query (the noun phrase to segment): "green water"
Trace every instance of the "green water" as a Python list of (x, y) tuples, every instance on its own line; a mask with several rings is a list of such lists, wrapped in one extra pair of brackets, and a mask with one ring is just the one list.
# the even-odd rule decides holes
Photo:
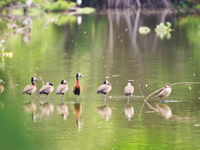
[[(0, 26), (1, 40), (6, 39), (5, 51), (9, 52), (13, 52), (13, 57), (1, 57), (0, 68), (0, 79), (5, 80), (4, 91), (0, 96), (1, 105), (0, 110), (0, 145), (1, 149), (60, 150), (94, 150), (92, 149), (117, 150), (148, 149), (159, 150), (178, 149), (176, 150), (200, 149), (199, 141), (200, 137), (200, 132), (198, 124), (200, 124), (200, 103), (200, 85), (180, 85), (174, 86), (171, 94), (167, 99), (169, 102), (164, 103), (164, 107), (171, 110), (173, 116), (167, 117), (167, 113), (158, 113), (153, 111), (145, 104), (140, 115), (140, 111), (143, 104), (143, 98), (131, 98), (129, 107), (127, 107), (127, 99), (122, 97), (125, 86), (130, 79), (135, 88), (134, 96), (141, 96), (139, 85), (140, 83), (142, 91), (145, 96), (167, 83), (187, 81), (200, 81), (200, 24), (199, 15), (173, 14), (164, 12), (160, 13), (154, 12), (110, 11), (81, 16), (82, 22), (77, 24), (77, 16), (73, 16), (66, 23), (59, 25), (52, 23), (48, 23), (47, 16), (34, 16), (32, 20), (32, 33), (16, 34), (9, 30), (5, 22), (1, 19)], [(42, 87), (42, 82), (37, 82), (37, 92), (32, 96), (31, 101), (37, 106), (37, 111), (33, 120), (32, 114), (24, 109), (24, 104), (30, 101), (28, 96), (21, 93), (26, 84), (30, 84), (30, 78), (35, 74), (42, 76), (45, 83), (49, 81), (55, 84), (55, 89), (62, 79), (64, 79), (69, 82), (69, 89), (64, 98), (64, 103), (68, 106), (69, 114), (66, 120), (57, 112), (56, 105), (62, 103), (61, 96), (56, 96), (55, 91), (49, 96), (49, 103), (54, 107), (54, 111), (50, 111), (49, 116), (44, 112), (49, 111), (48, 107), (44, 110), (40, 103), (44, 101), (45, 97), (38, 97), (38, 90)], [(73, 86), (76, 82), (75, 75), (79, 71), (84, 77), (79, 80), (82, 87), (82, 92), (80, 98), (80, 104), (75, 107), (78, 112), (82, 108), (80, 115), (79, 125), (77, 125), (76, 116), (74, 112), (74, 105), (76, 98), (73, 94), (72, 90)], [(173, 30), (170, 39), (160, 39), (153, 30), (161, 21), (171, 21)], [(112, 91), (108, 94), (114, 98), (107, 98), (107, 108), (103, 107), (104, 103), (104, 99), (103, 95), (97, 95), (96, 91), (98, 87), (106, 78), (112, 85)], [(138, 30), (139, 26), (145, 26), (151, 27), (151, 32), (146, 35), (139, 35)], [(124, 108), (134, 109), (134, 113), (129, 120), (125, 114)], [(158, 102), (152, 96), (150, 104), (154, 107)], [(107, 117), (103, 116), (107, 111)]]

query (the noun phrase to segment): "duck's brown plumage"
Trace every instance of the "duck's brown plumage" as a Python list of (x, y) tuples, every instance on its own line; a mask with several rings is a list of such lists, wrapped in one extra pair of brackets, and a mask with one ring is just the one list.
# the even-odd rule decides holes
[(156, 98), (165, 98), (169, 96), (171, 92), (172, 88), (168, 85), (167, 84), (162, 88), (161, 89), (158, 93), (157, 92)]
[(82, 90), (81, 86), (80, 85), (78, 78), (77, 81), (73, 89), (74, 94), (79, 96)]
[(33, 84), (29, 85), (25, 86), (25, 87), (22, 92), (23, 94), (27, 94), (31, 96), (33, 94), (34, 94), (37, 88), (36, 89), (36, 84), (33, 82), (38, 79), (34, 78), (36, 77), (32, 77), (31, 79), (31, 83)]
[(39, 94), (43, 94), (48, 95), (52, 93), (54, 89), (54, 87), (48, 83), (42, 87), (39, 91)]
[(60, 94), (64, 95), (67, 91), (68, 89), (68, 85), (66, 84), (60, 84), (57, 88), (56, 94)]
[(125, 95), (128, 96), (132, 95), (134, 91), (134, 88), (129, 82), (128, 85), (125, 87), (124, 92)]
[(73, 90), (74, 94), (79, 96), (82, 90), (81, 86), (79, 82), (79, 77), (81, 77), (83, 76), (79, 73), (76, 74), (76, 79), (77, 81), (75, 85), (74, 86)]
[[(97, 94), (102, 93), (102, 94), (106, 94), (110, 92), (112, 88), (111, 84), (107, 81), (105, 81), (104, 84), (100, 85), (97, 90)], [(108, 84), (105, 84), (106, 83)]]
[(35, 93), (36, 89), (37, 89), (35, 84), (33, 85), (28, 85), (24, 88), (23, 93), (24, 95), (25, 93), (31, 95), (34, 93)]

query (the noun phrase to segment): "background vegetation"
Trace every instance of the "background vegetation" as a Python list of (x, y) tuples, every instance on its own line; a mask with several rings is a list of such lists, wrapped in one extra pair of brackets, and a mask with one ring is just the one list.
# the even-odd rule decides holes
[[(113, 1), (115, 0), (82, 0), (82, 2), (81, 6), (84, 7), (88, 6), (93, 7), (103, 8), (104, 7), (138, 7), (138, 2), (141, 8), (156, 8), (169, 7), (177, 9), (186, 9), (191, 8), (196, 9), (200, 9), (200, 1), (198, 0), (163, 0), (159, 1), (151, 0), (147, 1), (143, 0), (129, 0), (125, 1), (121, 0)], [(56, 10), (61, 10), (66, 9), (67, 11), (70, 7), (74, 7), (74, 5), (76, 2), (76, 0), (33, 0), (33, 4), (34, 3), (44, 6), (44, 9), (48, 10), (52, 10), (55, 7)], [(7, 6), (18, 4), (20, 3), (25, 4), (26, 2), (26, 0), (1, 0), (0, 3), (0, 8)]]

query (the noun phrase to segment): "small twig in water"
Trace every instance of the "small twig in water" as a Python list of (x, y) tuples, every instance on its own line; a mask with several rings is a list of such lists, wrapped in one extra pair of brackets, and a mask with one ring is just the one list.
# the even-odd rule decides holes
[[(143, 102), (143, 104), (140, 110), (139, 117), (140, 120), (141, 115), (145, 102)], [(144, 97), (143, 92), (142, 92), (140, 84), (139, 85), (140, 94)]]
[(43, 82), (42, 76), (40, 76), (35, 73), (34, 75), (38, 77), (41, 82), (42, 80), (42, 85), (44, 85), (44, 80)]

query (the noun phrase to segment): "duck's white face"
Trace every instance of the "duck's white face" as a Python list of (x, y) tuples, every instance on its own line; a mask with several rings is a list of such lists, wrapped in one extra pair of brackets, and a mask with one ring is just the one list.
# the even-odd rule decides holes
[(77, 73), (76, 77), (83, 77), (82, 74), (78, 73)]
[(109, 85), (111, 84), (106, 80), (105, 79), (104, 84)]
[(40, 81), (35, 77), (33, 77), (33, 81)]

